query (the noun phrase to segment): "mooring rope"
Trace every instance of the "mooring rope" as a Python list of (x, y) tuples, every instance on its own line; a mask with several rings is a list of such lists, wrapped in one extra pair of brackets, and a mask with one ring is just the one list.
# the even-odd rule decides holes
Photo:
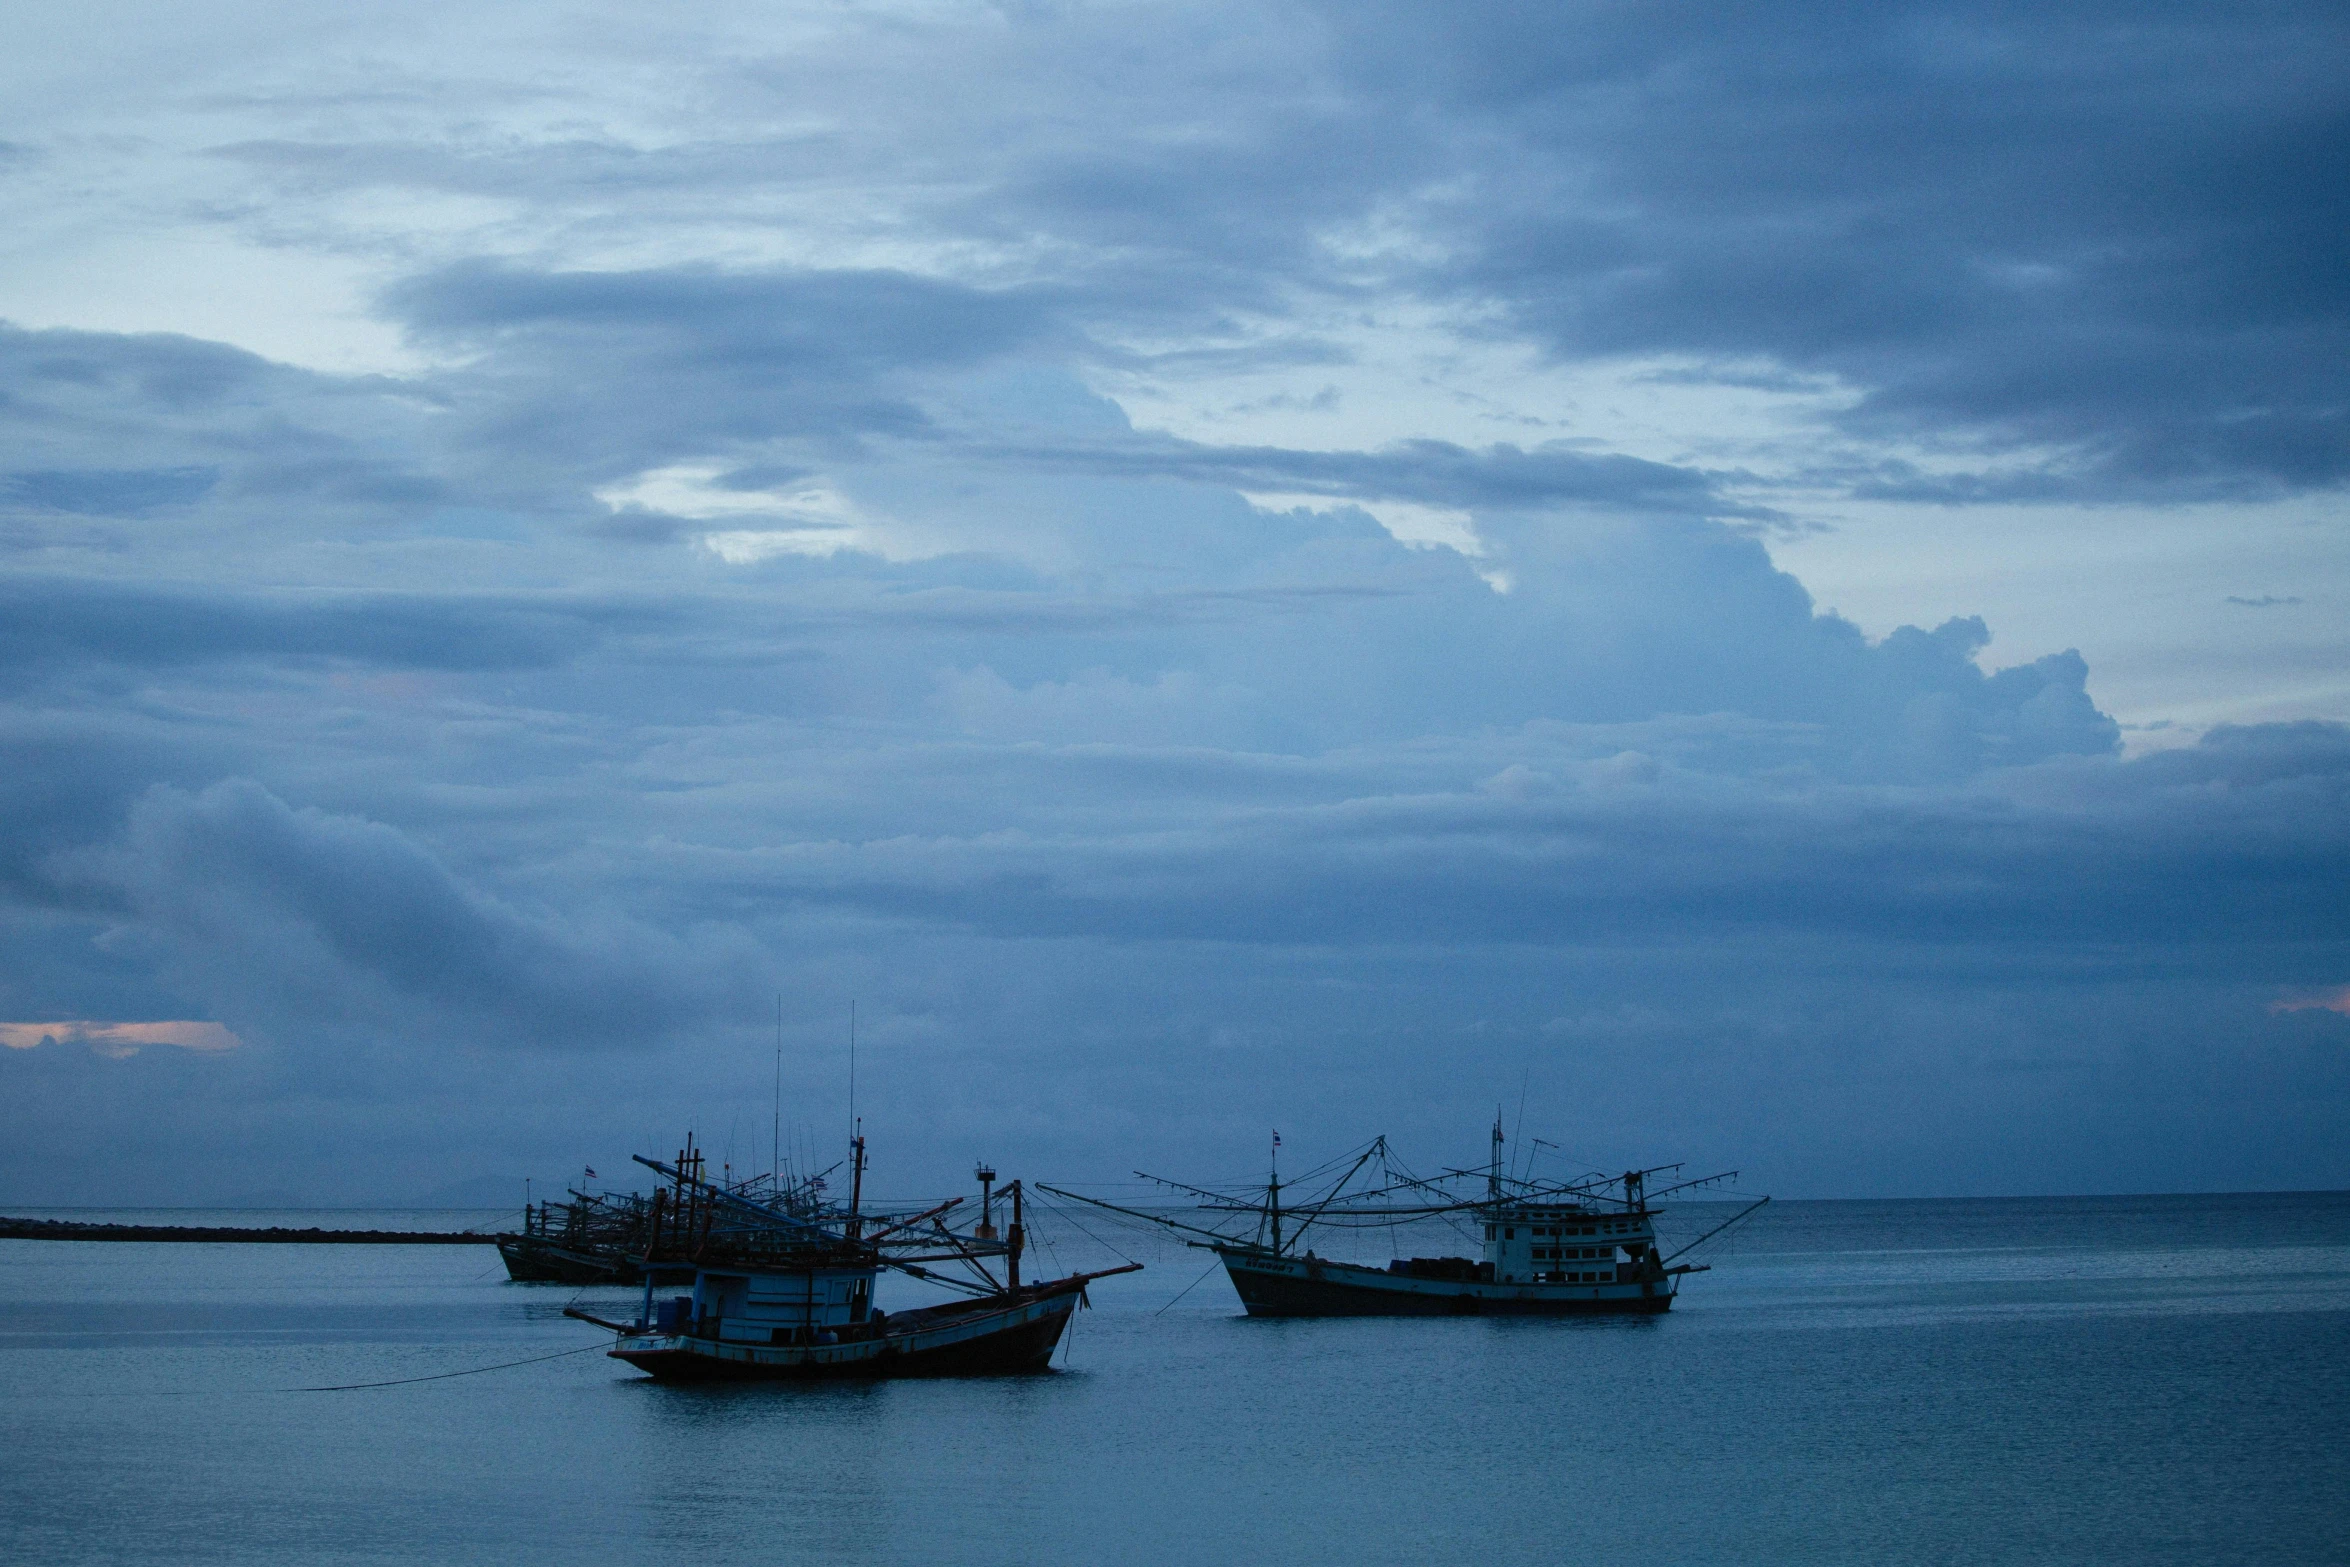
[(565, 1351), (514, 1361), (430, 1375), (355, 1384), (319, 1386), (283, 1389), (277, 1391), (291, 1393), (304, 1393), (363, 1390), (442, 1380), (501, 1370), (538, 1363), (603, 1349), (603, 1344), (597, 1343)]

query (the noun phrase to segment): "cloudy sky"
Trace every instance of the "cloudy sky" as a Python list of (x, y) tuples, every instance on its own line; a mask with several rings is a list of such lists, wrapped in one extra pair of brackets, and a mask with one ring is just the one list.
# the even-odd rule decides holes
[(828, 1151), (844, 1136), (852, 1001), (860, 1101), (887, 1190), (944, 1187), (985, 1154), (1011, 1173), (1099, 1181), (1141, 1163), (1209, 1177), (1386, 1133), (1423, 1165), (1475, 1158), (1497, 1100), (1576, 1161), (1740, 1165), (1756, 1189), (1815, 1196), (2345, 1186), (2350, 1169), (2350, 28), (2338, 6), (1106, 3), (161, 5), (30, 0), (0, 69), (0, 1196), (18, 1204), (497, 1193), (701, 1135), (739, 1165), (766, 1161), (777, 1055), (795, 1144)]

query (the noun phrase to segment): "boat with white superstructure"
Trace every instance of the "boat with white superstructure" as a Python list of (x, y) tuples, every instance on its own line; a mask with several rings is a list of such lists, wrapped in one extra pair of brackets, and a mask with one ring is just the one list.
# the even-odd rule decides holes
[[(1040, 1184), (1039, 1189), (1177, 1231), (1188, 1245), (1212, 1251), (1221, 1261), (1246, 1311), (1252, 1316), (1660, 1314), (1669, 1310), (1684, 1278), (1709, 1266), (1676, 1260), (1761, 1208), (1766, 1196), (1672, 1253), (1664, 1251), (1657, 1232), (1657, 1198), (1734, 1179), (1736, 1171), (1654, 1185), (1682, 1168), (1676, 1165), (1546, 1182), (1504, 1173), (1501, 1156), (1503, 1133), (1496, 1120), (1489, 1166), (1424, 1180), (1399, 1169), (1381, 1137), (1354, 1154), (1342, 1173), (1302, 1201), (1280, 1181), (1277, 1151), (1269, 1180), (1244, 1195), (1142, 1176), (1197, 1200), (1197, 1208), (1254, 1219), (1248, 1232), (1116, 1204)], [(1320, 1256), (1306, 1241), (1313, 1232), (1398, 1226), (1439, 1217), (1482, 1233), (1482, 1256), (1400, 1257), (1382, 1267)], [(1483, 1181), (1482, 1194), (1460, 1195), (1462, 1180)], [(1383, 1178), (1358, 1189), (1356, 1178), (1375, 1167)]]

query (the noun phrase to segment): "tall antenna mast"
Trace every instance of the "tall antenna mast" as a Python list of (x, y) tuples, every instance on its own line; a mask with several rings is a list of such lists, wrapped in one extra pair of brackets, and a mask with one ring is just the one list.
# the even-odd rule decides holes
[(779, 991), (777, 1000), (773, 1124), (771, 1134), (771, 1182), (781, 1183), (780, 1141), (780, 1098), (783, 1038), (783, 995)]
[(858, 1133), (858, 1123), (856, 1114), (856, 1002), (852, 997), (849, 1013), (848, 1062), (849, 1070), (849, 1106), (851, 1114), (853, 1139)]
[[(1518, 1141), (1523, 1149), (1523, 1119), (1530, 1082), (1530, 1066), (1528, 1066), (1522, 1079), (1521, 1098), (1515, 1125), (1512, 1130), (1512, 1137)], [(1513, 1152), (1511, 1167), (1513, 1177), (1517, 1176), (1519, 1155)], [(1529, 1156), (1525, 1176), (1530, 1179), (1533, 1173), (1531, 1161)]]
[(1497, 1111), (1491, 1134), (1491, 1150), (1488, 1188), (1490, 1199), (1498, 1200), (1501, 1193), (1501, 1152), (1504, 1138), (1501, 1106), (1497, 1104)]

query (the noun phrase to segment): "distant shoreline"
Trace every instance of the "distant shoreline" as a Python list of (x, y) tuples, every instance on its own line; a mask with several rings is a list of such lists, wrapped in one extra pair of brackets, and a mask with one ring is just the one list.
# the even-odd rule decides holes
[(0, 1217), (0, 1239), (71, 1241), (272, 1243), (279, 1244), (495, 1244), (496, 1234), (470, 1231), (330, 1230), (318, 1228), (191, 1226), (115, 1224)]

